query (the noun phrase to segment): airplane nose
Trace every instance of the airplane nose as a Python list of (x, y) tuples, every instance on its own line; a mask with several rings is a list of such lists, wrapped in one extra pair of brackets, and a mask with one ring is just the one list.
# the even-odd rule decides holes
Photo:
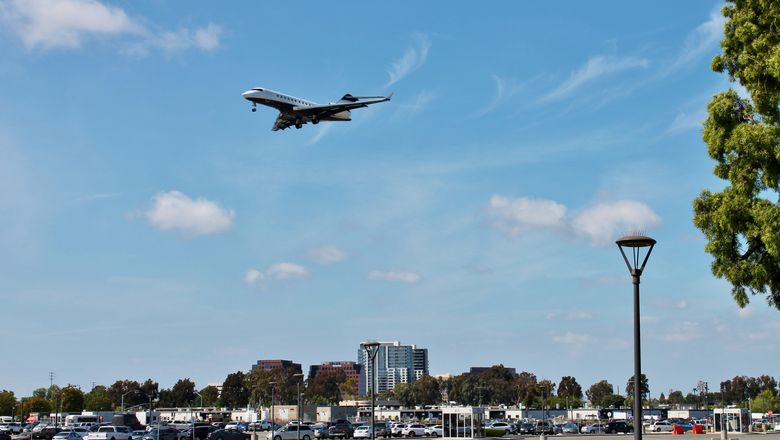
[(249, 90), (242, 93), (242, 97), (246, 98), (244, 99), (248, 99), (253, 95), (253, 91), (251, 90)]

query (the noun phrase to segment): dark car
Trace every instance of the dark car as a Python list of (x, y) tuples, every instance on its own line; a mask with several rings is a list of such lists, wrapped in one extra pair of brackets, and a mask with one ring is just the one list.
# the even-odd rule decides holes
[(533, 435), (534, 433), (534, 429), (535, 425), (531, 423), (521, 423), (517, 425), (517, 430), (515, 431), (519, 434), (526, 435)]
[(0, 431), (0, 440), (11, 440), (11, 433), (8, 431)]
[(629, 424), (624, 421), (612, 421), (605, 424), (603, 428), (604, 433), (633, 433), (633, 426)]
[(147, 433), (142, 437), (142, 440), (178, 440), (181, 436), (180, 432), (176, 428), (172, 427), (163, 426), (163, 427), (153, 429)]
[(54, 427), (46, 427), (41, 430), (33, 433), (32, 438), (39, 440), (52, 440), (53, 436), (60, 432), (60, 428)]
[(344, 438), (348, 439), (353, 437), (354, 433), (354, 429), (353, 425), (349, 422), (345, 420), (339, 420), (328, 428), (328, 438)]
[(247, 440), (250, 433), (246, 433), (235, 429), (218, 429), (208, 434), (207, 439), (212, 440)]
[[(211, 432), (218, 430), (216, 427), (208, 425), (201, 425), (199, 426), (195, 426), (194, 431), (194, 438), (201, 440), (206, 440)], [(188, 430), (188, 435), (187, 437), (191, 439), (193, 437), (192, 430)]]
[(533, 434), (536, 435), (546, 434), (547, 435), (554, 435), (554, 428), (552, 424), (546, 421), (537, 421), (533, 426)]

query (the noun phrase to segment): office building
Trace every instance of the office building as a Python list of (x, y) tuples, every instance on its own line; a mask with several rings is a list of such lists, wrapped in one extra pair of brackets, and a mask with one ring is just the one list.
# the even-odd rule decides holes
[(301, 364), (293, 362), (289, 360), (259, 360), (252, 366), (252, 370), (259, 368), (265, 370), (271, 370), (285, 368), (290, 368), (294, 370), (296, 374), (302, 374), (302, 369)]
[(375, 360), (376, 364), (376, 375), (362, 343), (359, 347), (357, 355), (358, 363), (364, 366), (361, 372), (362, 379), (359, 391), (361, 395), (366, 395), (373, 388), (377, 394), (393, 389), (397, 384), (414, 382), (423, 376), (428, 374), (428, 350), (423, 348), (418, 348), (414, 345), (402, 345), (398, 340), (389, 342), (380, 342)]

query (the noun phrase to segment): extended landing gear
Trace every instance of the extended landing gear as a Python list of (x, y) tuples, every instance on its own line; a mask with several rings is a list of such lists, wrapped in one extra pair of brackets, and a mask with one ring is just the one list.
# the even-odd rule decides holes
[(252, 112), (256, 112), (256, 103), (253, 103), (251, 110)]
[(312, 119), (312, 124), (317, 125), (319, 122), (319, 118), (315, 117), (313, 118)]
[(295, 125), (296, 129), (298, 129), (302, 128), (303, 123), (301, 118), (297, 118), (295, 121)]

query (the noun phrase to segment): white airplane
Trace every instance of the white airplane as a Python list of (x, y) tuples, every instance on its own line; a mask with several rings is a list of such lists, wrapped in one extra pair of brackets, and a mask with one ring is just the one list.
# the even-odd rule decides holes
[(242, 93), (243, 97), (252, 103), (252, 112), (256, 112), (256, 105), (260, 104), (278, 109), (279, 114), (272, 128), (273, 131), (282, 130), (294, 125), (298, 129), (308, 122), (317, 124), (321, 121), (351, 121), (351, 110), (378, 103), (389, 101), (392, 97), (392, 93), (388, 96), (372, 96), (356, 97), (346, 93), (337, 103), (321, 104), (287, 95), (269, 89), (257, 87)]

